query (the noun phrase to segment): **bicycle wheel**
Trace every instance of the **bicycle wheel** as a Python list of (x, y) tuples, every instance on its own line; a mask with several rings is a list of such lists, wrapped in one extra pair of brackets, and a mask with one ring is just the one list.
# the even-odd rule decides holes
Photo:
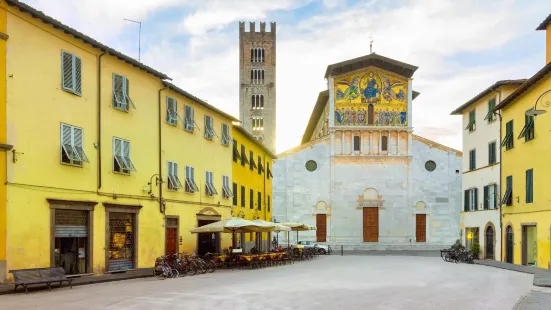
[(161, 265), (158, 265), (154, 267), (153, 272), (154, 275), (157, 279), (162, 280), (166, 279), (166, 276)]
[(197, 274), (197, 267), (194, 262), (190, 262), (186, 265), (187, 275), (192, 276), (196, 274)]
[(197, 265), (198, 269), (198, 270), (201, 274), (205, 274), (207, 271), (207, 270), (206, 266), (204, 262), (199, 260), (196, 265)]
[(209, 261), (207, 264), (207, 272), (212, 273), (216, 270), (216, 263), (213, 261)]
[(174, 278), (178, 278), (179, 276), (179, 271), (176, 269), (171, 269), (172, 275), (171, 277)]

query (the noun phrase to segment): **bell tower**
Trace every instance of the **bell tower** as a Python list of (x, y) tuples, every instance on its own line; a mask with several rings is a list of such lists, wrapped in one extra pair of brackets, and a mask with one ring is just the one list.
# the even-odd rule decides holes
[(259, 31), (256, 31), (256, 22), (250, 22), (249, 30), (245, 31), (245, 22), (239, 22), (239, 95), (239, 115), (243, 128), (268, 147), (275, 154), (276, 132), (276, 23), (271, 21), (269, 31), (267, 31), (265, 22), (259, 22)]

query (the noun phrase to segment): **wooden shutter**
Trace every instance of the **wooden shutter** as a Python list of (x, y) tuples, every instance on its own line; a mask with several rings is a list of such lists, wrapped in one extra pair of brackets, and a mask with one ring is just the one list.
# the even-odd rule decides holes
[(467, 212), (469, 211), (469, 190), (465, 190), (464, 193), (464, 211)]
[(238, 193), (237, 184), (235, 183), (233, 183), (233, 205), (236, 206), (237, 206), (237, 199), (238, 199), (237, 197)]
[(478, 210), (478, 188), (474, 188), (474, 209), (475, 211)]
[(489, 186), (484, 186), (484, 193), (483, 200), (484, 210), (490, 209), (489, 208)]
[(73, 76), (73, 57), (72, 53), (62, 52), (62, 85), (63, 89), (71, 91), (74, 91)]
[(124, 93), (123, 88), (123, 77), (119, 75), (115, 74), (113, 76), (113, 94), (114, 92), (113, 99), (113, 106), (116, 107), (121, 108), (125, 103)]
[(81, 63), (81, 59), (78, 57), (74, 56), (74, 82), (75, 86), (74, 90), (75, 94), (81, 95), (82, 93), (82, 82)]

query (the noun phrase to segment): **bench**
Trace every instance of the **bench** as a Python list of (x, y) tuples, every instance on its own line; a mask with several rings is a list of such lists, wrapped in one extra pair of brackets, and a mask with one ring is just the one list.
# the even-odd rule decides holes
[(51, 290), (51, 283), (59, 283), (59, 288), (63, 282), (67, 282), (72, 289), (72, 283), (73, 279), (69, 279), (66, 277), (64, 269), (61, 267), (54, 267), (52, 268), (38, 268), (30, 269), (10, 270), (9, 272), (13, 274), (15, 287), (13, 292), (16, 292), (18, 286), (24, 286), (26, 294), (28, 294), (27, 287), (30, 285), (40, 284), (44, 284), (48, 285), (49, 290)]

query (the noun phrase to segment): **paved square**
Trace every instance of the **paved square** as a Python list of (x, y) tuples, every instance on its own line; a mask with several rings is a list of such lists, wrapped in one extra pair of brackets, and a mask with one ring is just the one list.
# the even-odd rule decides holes
[(154, 278), (139, 279), (58, 289), (30, 293), (0, 296), (0, 309), (162, 309), (310, 309), (512, 309), (518, 301), (532, 290), (546, 292), (550, 290), (531, 286), (534, 276), (485, 266), (447, 263), (436, 257), (373, 256), (335, 256), (316, 257), (313, 261), (300, 262), (292, 265), (255, 270), (237, 271), (220, 271), (210, 274), (161, 281)]

